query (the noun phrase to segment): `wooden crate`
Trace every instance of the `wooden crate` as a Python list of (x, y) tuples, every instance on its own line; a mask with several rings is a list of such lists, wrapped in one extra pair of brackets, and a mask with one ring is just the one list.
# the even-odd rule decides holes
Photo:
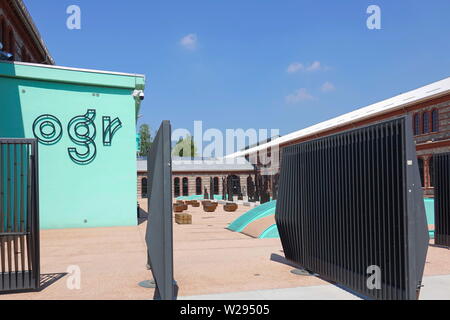
[(192, 224), (192, 215), (188, 214), (180, 213), (179, 214), (175, 214), (175, 222), (178, 224), (184, 225), (188, 225)]

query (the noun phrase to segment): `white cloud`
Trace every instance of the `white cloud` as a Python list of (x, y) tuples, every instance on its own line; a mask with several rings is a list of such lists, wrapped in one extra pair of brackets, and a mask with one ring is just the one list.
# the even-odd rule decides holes
[(300, 71), (312, 72), (319, 71), (325, 71), (329, 69), (328, 67), (321, 65), (323, 64), (319, 61), (315, 61), (308, 66), (306, 66), (299, 62), (294, 62), (289, 65), (287, 69), (287, 72), (293, 74), (291, 73), (296, 73)]
[(195, 50), (197, 47), (198, 42), (198, 38), (196, 34), (191, 33), (183, 37), (180, 41), (180, 45), (189, 50)]
[(321, 91), (326, 93), (327, 92), (331, 92), (336, 90), (336, 89), (333, 83), (327, 81), (327, 82), (324, 83), (321, 88)]
[(304, 67), (301, 63), (295, 62), (293, 63), (292, 63), (288, 66), (287, 71), (289, 73), (295, 73), (299, 71), (304, 69)]
[(314, 100), (314, 97), (310, 94), (308, 93), (307, 89), (303, 88), (300, 88), (293, 93), (287, 96), (286, 97), (285, 99), (287, 103), (292, 104), (298, 103), (300, 102)]
[(307, 71), (318, 71), (323, 69), (323, 68), (320, 62), (318, 61), (313, 62), (308, 68), (307, 66)]

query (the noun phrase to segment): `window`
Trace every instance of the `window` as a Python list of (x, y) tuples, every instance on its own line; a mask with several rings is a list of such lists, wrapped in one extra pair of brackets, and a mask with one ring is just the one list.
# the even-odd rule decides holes
[(434, 109), (432, 112), (432, 120), (431, 131), (434, 132), (439, 132), (439, 113), (438, 109)]
[(203, 192), (202, 187), (202, 180), (199, 176), (197, 179), (196, 177), (196, 195), (202, 195)]
[(424, 134), (430, 133), (430, 113), (428, 112), (424, 112), (422, 122), (423, 120), (422, 128), (423, 134)]
[(416, 113), (413, 118), (413, 129), (414, 135), (419, 135), (420, 133), (420, 117), (418, 113)]
[(183, 178), (182, 186), (183, 190), (183, 196), (189, 196), (189, 183), (188, 178)]
[(148, 196), (148, 190), (147, 192), (148, 188), (148, 182), (147, 178), (143, 178), (141, 181), (141, 197), (143, 198), (147, 198)]
[(180, 196), (180, 178), (175, 178), (174, 181), (174, 197), (176, 198)]

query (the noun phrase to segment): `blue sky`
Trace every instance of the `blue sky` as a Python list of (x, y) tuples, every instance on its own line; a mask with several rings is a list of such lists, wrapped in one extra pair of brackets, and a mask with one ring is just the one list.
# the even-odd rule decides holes
[[(87, 0), (24, 0), (58, 65), (146, 74), (148, 80), (141, 121), (156, 129), (162, 120), (170, 119), (174, 128), (193, 129), (193, 120), (203, 120), (204, 128), (232, 129), (237, 128), (276, 128), (285, 134), (441, 79), (450, 76), (450, 0), (421, 1), (363, 0), (334, 1), (328, 0), (213, 0), (171, 1), (131, 0), (127, 1)], [(80, 6), (82, 14), (81, 30), (66, 29), (67, 7), (74, 4)], [(366, 25), (368, 5), (377, 4), (381, 9), (382, 30), (369, 30)]]

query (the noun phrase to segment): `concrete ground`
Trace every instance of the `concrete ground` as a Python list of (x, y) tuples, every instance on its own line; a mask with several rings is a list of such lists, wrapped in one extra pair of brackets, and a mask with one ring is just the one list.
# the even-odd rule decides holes
[[(218, 211), (211, 214), (203, 213), (202, 208), (189, 208), (188, 212), (193, 215), (193, 225), (174, 225), (174, 261), (175, 277), (180, 288), (179, 298), (238, 299), (270, 298), (293, 299), (355, 299), (356, 297), (316, 277), (297, 276), (290, 272), (293, 268), (284, 258), (280, 239), (254, 239), (239, 233), (234, 233), (224, 228), (250, 208), (242, 207), (235, 213), (225, 213), (220, 205)], [(32, 300), (53, 299), (104, 299), (109, 300), (132, 299), (153, 299), (154, 290), (139, 287), (138, 282), (151, 278), (151, 274), (146, 268), (145, 222), (138, 226), (132, 227), (61, 230), (41, 231), (41, 267), (44, 278), (49, 286), (40, 292), (0, 296), (0, 299), (28, 299)], [(425, 272), (425, 286), (430, 293), (424, 293), (422, 298), (432, 297), (450, 299), (444, 292), (450, 292), (450, 250), (430, 246)], [(141, 203), (144, 210), (146, 203)], [(80, 288), (76, 288), (79, 280)]]
[[(334, 285), (323, 285), (319, 286), (315, 286), (292, 288), (252, 291), (193, 296), (179, 297), (179, 300), (261, 300), (345, 300), (360, 300), (360, 298)], [(450, 275), (442, 276), (428, 276), (424, 277), (424, 286), (421, 292), (420, 300), (450, 300)]]

